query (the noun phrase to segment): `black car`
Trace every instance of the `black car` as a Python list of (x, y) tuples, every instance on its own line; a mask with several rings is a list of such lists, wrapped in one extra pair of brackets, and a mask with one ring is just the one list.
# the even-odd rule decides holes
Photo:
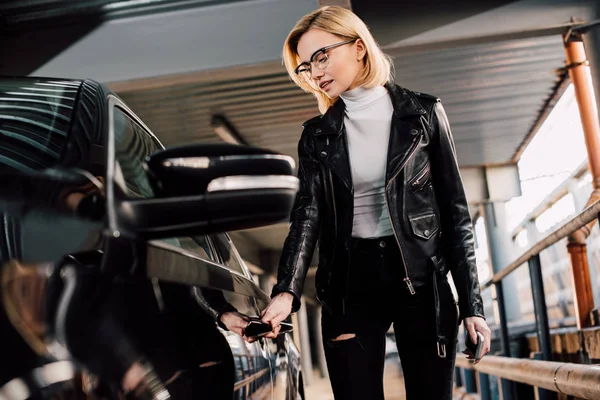
[(246, 399), (303, 399), (299, 354), (289, 334), (248, 344), (241, 337), (216, 325), (216, 317), (223, 312), (235, 310), (249, 316), (258, 316), (270, 299), (254, 282), (251, 274), (225, 232), (278, 222), (287, 219), (298, 186), (293, 159), (259, 148), (221, 144), (180, 146), (166, 149), (137, 116), (113, 92), (95, 81), (40, 78), (0, 78), (0, 283), (0, 399), (53, 398)]

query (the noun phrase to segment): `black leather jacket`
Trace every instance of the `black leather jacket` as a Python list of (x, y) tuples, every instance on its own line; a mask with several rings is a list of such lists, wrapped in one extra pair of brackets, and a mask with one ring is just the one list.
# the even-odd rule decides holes
[[(455, 154), (454, 146), (448, 121), (440, 100), (429, 95), (413, 92), (394, 84), (385, 86), (391, 94), (394, 110), (387, 158), (386, 187), (386, 198), (395, 236), (401, 249), (406, 275), (406, 289), (413, 292), (415, 287), (444, 278), (450, 270), (459, 295), (460, 316), (484, 316), (475, 260), (473, 228)], [(319, 241), (319, 263), (316, 280), (318, 298), (325, 308), (338, 312), (343, 309), (353, 218), (353, 187), (343, 119), (345, 106), (340, 98), (324, 115), (307, 121), (298, 145), (300, 188), (291, 215), (291, 227), (285, 242), (278, 271), (278, 282), (273, 290), (272, 296), (282, 292), (291, 292), (295, 297), (293, 312), (299, 308), (304, 280), (316, 246)]]

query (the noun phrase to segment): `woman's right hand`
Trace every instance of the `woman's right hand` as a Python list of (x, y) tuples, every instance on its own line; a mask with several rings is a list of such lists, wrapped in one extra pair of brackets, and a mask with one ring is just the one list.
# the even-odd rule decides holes
[(274, 297), (262, 314), (262, 322), (266, 323), (270, 323), (273, 329), (269, 334), (264, 336), (268, 338), (276, 338), (281, 328), (280, 323), (286, 319), (291, 314), (294, 297), (290, 292), (282, 292)]

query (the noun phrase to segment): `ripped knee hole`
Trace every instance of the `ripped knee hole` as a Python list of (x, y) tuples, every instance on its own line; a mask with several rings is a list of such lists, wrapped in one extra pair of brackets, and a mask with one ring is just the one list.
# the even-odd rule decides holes
[(350, 334), (343, 334), (331, 339), (328, 340), (331, 342), (335, 342), (348, 340), (352, 339), (356, 337), (356, 334), (352, 334), (354, 333)]

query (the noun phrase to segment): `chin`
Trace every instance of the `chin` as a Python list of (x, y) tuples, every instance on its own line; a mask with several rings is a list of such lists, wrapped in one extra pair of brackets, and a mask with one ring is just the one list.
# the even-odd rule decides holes
[(328, 98), (329, 97), (330, 99), (334, 99), (338, 97), (339, 97), (340, 94), (344, 92), (342, 91), (337, 90), (339, 89), (334, 89), (327, 92), (324, 92)]

